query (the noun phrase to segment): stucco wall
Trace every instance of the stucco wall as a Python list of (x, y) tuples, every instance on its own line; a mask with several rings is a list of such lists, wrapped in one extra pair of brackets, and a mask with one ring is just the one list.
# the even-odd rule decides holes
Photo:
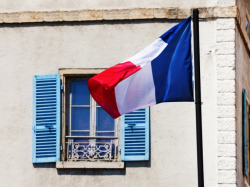
[(60, 0), (62, 1), (56, 0), (53, 1), (49, 0), (21, 0), (23, 1), (15, 0), (2, 0), (0, 4), (0, 12), (23, 11), (35, 11), (58, 10), (93, 9), (97, 9), (104, 8), (108, 9), (113, 8), (126, 8), (139, 7), (143, 8), (148, 7), (146, 8), (153, 7), (190, 7), (197, 6), (201, 7), (218, 6), (235, 6), (235, 0), (191, 0), (187, 1), (167, 0), (104, 0), (83, 0), (85, 1), (79, 0)]
[[(0, 109), (1, 150), (0, 169), (0, 176), (1, 186), (42, 186), (105, 186), (150, 186), (193, 187), (197, 185), (196, 144), (195, 113), (195, 103), (163, 103), (150, 108), (151, 122), (151, 153), (149, 162), (127, 162), (125, 170), (56, 170), (54, 164), (32, 164), (32, 75), (57, 74), (59, 68), (107, 68), (118, 63), (131, 56), (145, 47), (178, 22), (163, 21), (149, 21), (113, 22), (93, 22), (69, 24), (23, 24), (0, 26)], [(216, 20), (200, 21), (201, 68), (202, 88), (202, 98), (204, 149), (205, 183), (207, 187), (216, 187), (218, 182), (217, 175), (217, 154), (216, 97), (216, 62), (215, 58), (216, 38)]]

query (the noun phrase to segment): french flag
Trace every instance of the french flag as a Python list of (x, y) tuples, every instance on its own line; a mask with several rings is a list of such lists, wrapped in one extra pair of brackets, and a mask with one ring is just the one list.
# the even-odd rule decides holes
[(185, 102), (194, 101), (193, 96), (192, 67), (191, 42), (191, 16), (165, 33), (144, 49), (130, 58), (112, 67), (89, 79), (88, 84), (89, 91), (95, 100), (111, 117), (116, 118), (124, 114), (143, 108), (164, 102)]

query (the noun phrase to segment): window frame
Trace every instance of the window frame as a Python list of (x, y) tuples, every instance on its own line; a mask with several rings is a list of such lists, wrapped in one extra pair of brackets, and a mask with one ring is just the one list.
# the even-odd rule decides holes
[[(65, 136), (67, 135), (67, 126), (68, 118), (67, 109), (69, 108), (67, 100), (67, 95), (69, 91), (68, 84), (67, 86), (67, 81), (72, 78), (84, 78), (84, 77), (88, 78), (95, 75), (100, 73), (106, 69), (102, 68), (94, 69), (95, 68), (88, 69), (82, 68), (84, 69), (59, 69), (59, 73), (61, 76), (61, 82), (62, 86), (61, 89), (61, 99), (62, 97), (61, 104), (61, 140), (61, 144), (60, 161), (67, 161), (67, 154), (66, 156), (67, 150), (66, 140)], [(120, 130), (120, 124), (121, 120), (120, 117), (115, 120), (115, 136), (117, 136), (118, 142), (117, 159), (115, 160), (110, 160), (113, 161), (121, 161), (121, 157), (119, 148), (121, 143)], [(95, 124), (97, 119), (93, 119), (94, 121), (95, 122), (91, 121)], [(95, 115), (97, 114), (93, 115), (91, 116), (97, 116)], [(97, 160), (100, 161), (102, 160)]]
[(250, 173), (250, 128), (249, 124), (250, 126), (249, 122), (250, 118), (249, 120), (249, 100), (247, 96), (247, 93), (246, 96), (246, 142), (247, 140), (246, 144), (247, 142), (246, 149), (247, 169), (247, 174), (249, 175), (245, 176), (248, 184), (250, 184), (250, 175), (249, 177)]
[[(72, 101), (72, 87), (71, 87), (73, 82), (81, 82), (85, 77), (70, 77), (67, 81), (66, 83), (67, 87), (67, 96), (66, 94), (67, 104), (68, 104), (66, 110), (69, 111), (69, 115), (66, 116), (67, 122), (68, 125), (69, 123), (68, 129), (65, 129), (69, 131), (68, 132), (66, 136), (72, 136), (71, 133), (72, 132), (71, 125), (72, 114), (71, 112), (73, 107), (77, 107), (71, 103)], [(105, 133), (105, 131), (96, 131), (97, 123), (97, 108), (101, 108), (101, 106), (97, 106), (97, 104), (96, 102), (90, 94), (90, 103), (88, 106), (86, 105), (79, 106), (81, 107), (89, 107), (90, 111), (90, 130), (85, 130), (87, 133), (87, 131), (89, 132), (89, 136), (86, 137), (96, 137), (96, 133), (98, 132), (101, 133)], [(111, 137), (118, 137), (117, 130), (117, 120), (114, 120), (114, 130), (112, 131), (114, 134), (115, 135)], [(86, 77), (88, 80), (90, 77)], [(108, 136), (103, 136), (106, 137), (110, 137)]]

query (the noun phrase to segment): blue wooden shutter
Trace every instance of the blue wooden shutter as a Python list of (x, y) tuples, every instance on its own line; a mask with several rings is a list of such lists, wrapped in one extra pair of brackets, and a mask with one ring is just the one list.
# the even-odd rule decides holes
[(60, 161), (60, 109), (61, 102), (60, 100), (61, 96), (60, 91), (60, 77), (59, 73), (54, 75), (41, 75), (33, 77), (33, 137), (32, 160), (33, 163), (40, 163), (55, 162)]
[(243, 90), (243, 111), (242, 109), (243, 113), (243, 158), (244, 168), (243, 166), (244, 170), (244, 174), (247, 175), (247, 169), (248, 171), (247, 164), (247, 125), (246, 127), (247, 123), (247, 111), (246, 106), (247, 108), (246, 103), (246, 92), (247, 91)]
[(149, 160), (149, 107), (146, 107), (148, 108), (138, 110), (124, 115), (121, 118), (121, 160), (124, 161), (138, 161)]

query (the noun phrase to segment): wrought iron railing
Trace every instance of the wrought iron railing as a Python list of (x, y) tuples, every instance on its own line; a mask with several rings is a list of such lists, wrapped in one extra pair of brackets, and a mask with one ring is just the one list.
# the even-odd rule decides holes
[[(82, 140), (71, 138), (69, 138), (67, 142), (67, 161), (71, 161), (92, 160), (90, 161), (99, 160), (108, 160), (112, 161), (117, 159), (118, 143), (118, 139), (101, 139), (103, 140), (95, 139), (90, 139)], [(102, 137), (97, 137), (100, 138)]]

